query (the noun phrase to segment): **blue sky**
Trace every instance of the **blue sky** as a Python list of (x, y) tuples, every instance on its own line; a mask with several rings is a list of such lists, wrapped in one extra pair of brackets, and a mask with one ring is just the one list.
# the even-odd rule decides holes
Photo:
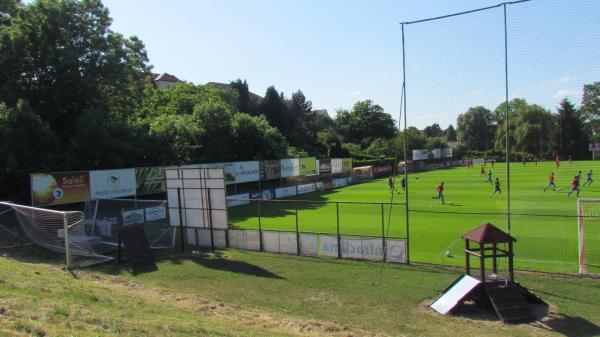
[[(253, 1), (233, 0), (208, 1), (200, 0), (103, 0), (114, 20), (112, 29), (127, 36), (136, 35), (144, 41), (155, 72), (168, 72), (193, 83), (226, 82), (240, 78), (248, 80), (252, 92), (263, 95), (268, 86), (273, 85), (288, 96), (300, 88), (312, 102), (314, 108), (326, 108), (332, 116), (337, 108), (350, 108), (358, 100), (373, 99), (397, 120), (402, 79), (401, 31), (399, 22), (441, 15), (496, 4), (499, 0), (416, 1), (364, 0), (257, 0)], [(504, 99), (504, 78), (502, 9), (497, 9), (464, 17), (407, 26), (407, 64), (408, 124), (422, 128), (437, 121), (442, 127), (456, 123), (456, 117), (470, 106), (481, 105), (493, 109)], [(579, 105), (582, 85), (600, 80), (600, 7), (597, 0), (575, 0), (567, 3), (555, 0), (537, 0), (509, 8), (509, 32), (511, 97), (522, 97), (553, 110), (565, 95)]]

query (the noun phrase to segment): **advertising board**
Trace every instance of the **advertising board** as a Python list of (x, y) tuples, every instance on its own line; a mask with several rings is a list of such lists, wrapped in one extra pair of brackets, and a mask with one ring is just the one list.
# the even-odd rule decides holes
[(153, 221), (162, 219), (166, 219), (167, 216), (166, 207), (165, 205), (159, 205), (161, 206), (151, 207), (145, 208), (145, 220), (148, 221)]
[(165, 180), (165, 167), (142, 167), (140, 168), (135, 168), (136, 186), (136, 194), (139, 195), (162, 193), (166, 191)]
[(132, 196), (136, 194), (136, 184), (135, 169), (132, 168), (128, 169), (111, 170), (91, 171), (90, 173), (91, 199), (105, 199)]
[(288, 187), (284, 187), (275, 189), (275, 198), (282, 198), (284, 197), (293, 196), (297, 194), (297, 191), (296, 186), (292, 186)]
[(351, 173), (352, 171), (352, 158), (343, 158), (342, 161), (342, 172), (345, 173)]
[(331, 160), (329, 159), (319, 159), (318, 162), (318, 174), (322, 175), (323, 174), (327, 174), (331, 173)]
[(376, 177), (378, 177), (391, 174), (393, 170), (392, 167), (392, 165), (379, 165), (373, 167), (373, 175)]
[(250, 202), (250, 194), (248, 193), (241, 193), (243, 194), (239, 194), (227, 196), (227, 207), (231, 207), (236, 206), (249, 204)]
[(299, 171), (300, 175), (305, 175), (316, 174), (316, 158), (314, 157), (305, 157), (299, 159), (299, 167), (300, 165)]
[(53, 205), (65, 204), (77, 202), (85, 201), (90, 199), (90, 181), (88, 172), (79, 171), (77, 172), (50, 173), (39, 173), (31, 174), (30, 178), (31, 182), (31, 192), (32, 204), (36, 206)]
[(316, 190), (316, 186), (315, 183), (310, 183), (312, 184), (308, 184), (298, 185), (297, 188), (297, 195), (304, 194), (317, 191)]
[(278, 160), (265, 160), (260, 163), (261, 180), (265, 180), (280, 179), (281, 177), (281, 162)]
[(298, 158), (293, 158), (289, 159), (283, 159), (279, 162), (281, 162), (281, 177), (285, 178), (287, 177), (291, 177), (298, 176), (300, 173), (299, 160)]
[(333, 158), (335, 159), (331, 159), (331, 171), (333, 174), (342, 173), (343, 171), (343, 159), (337, 158)]
[(365, 166), (361, 167), (353, 168), (352, 175), (354, 179), (360, 181), (373, 179), (373, 166)]
[(337, 178), (339, 179), (334, 179), (331, 181), (331, 185), (333, 188), (337, 188), (345, 186), (348, 184), (347, 179), (348, 178)]
[(427, 160), (429, 157), (430, 151), (425, 149), (416, 149), (418, 150), (413, 150), (413, 154), (412, 159), (415, 160)]
[(257, 161), (246, 161), (242, 162), (237, 162), (233, 163), (235, 182), (237, 184), (241, 183), (258, 181), (260, 177), (259, 162)]

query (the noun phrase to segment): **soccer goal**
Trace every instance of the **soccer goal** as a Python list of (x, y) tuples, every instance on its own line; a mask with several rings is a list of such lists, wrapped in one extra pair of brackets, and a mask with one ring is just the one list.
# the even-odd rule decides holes
[(579, 272), (582, 274), (593, 274), (600, 275), (600, 198), (580, 198), (578, 201), (578, 232)]
[(86, 202), (84, 210), (86, 229), (87, 233), (92, 236), (98, 236), (101, 242), (105, 245), (114, 247), (118, 247), (120, 229), (124, 226), (136, 224), (142, 224), (147, 239), (152, 249), (170, 248), (174, 247), (174, 233), (175, 229), (169, 226), (167, 215), (167, 204), (165, 200), (109, 199), (100, 199)]
[(114, 258), (97, 253), (94, 247), (96, 238), (86, 234), (83, 213), (75, 211), (59, 211), (20, 205), (7, 202), (0, 202), (0, 225), (2, 229), (1, 234), (7, 243), (11, 239), (14, 247), (31, 242), (54, 252), (65, 254), (66, 268), (83, 267), (111, 260)]

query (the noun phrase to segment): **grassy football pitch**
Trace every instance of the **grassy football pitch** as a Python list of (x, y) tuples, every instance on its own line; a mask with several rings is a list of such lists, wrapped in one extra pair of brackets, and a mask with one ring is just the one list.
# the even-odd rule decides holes
[[(487, 176), (481, 176), (479, 166), (470, 169), (465, 167), (409, 174), (409, 215), (410, 257), (412, 261), (462, 265), (464, 244), (459, 236), (482, 223), (489, 222), (503, 229), (507, 228), (506, 173), (506, 164), (494, 164), (492, 180), (500, 179), (502, 194), (490, 196), (494, 188), (487, 180)], [(586, 180), (586, 173), (590, 170), (600, 173), (600, 162), (576, 161), (571, 164), (565, 161), (557, 170), (553, 162), (531, 163), (511, 163), (511, 233), (517, 240), (515, 247), (516, 257), (515, 268), (557, 272), (576, 273), (578, 269), (577, 200), (575, 193), (569, 197), (570, 184), (575, 174), (581, 170), (581, 186)], [(341, 203), (336, 207), (336, 203), (261, 201), (261, 225), (263, 230), (295, 230), (297, 207), (299, 230), (307, 232), (336, 233), (338, 210), (341, 234), (381, 236), (382, 228), (388, 236), (406, 237), (405, 204), (393, 205), (365, 204), (348, 204), (342, 202), (361, 202), (390, 203), (391, 195), (387, 187), (387, 179), (378, 179), (369, 182), (336, 189), (302, 195), (287, 200), (333, 201)], [(256, 203), (229, 208), (229, 223), (236, 227), (258, 229), (258, 212)], [(586, 222), (586, 248), (588, 259), (600, 263), (600, 221), (589, 218)], [(600, 198), (600, 181), (580, 188), (580, 198)], [(445, 186), (445, 206), (437, 198), (436, 186), (443, 181)], [(555, 173), (557, 190), (544, 190), (551, 172)], [(397, 181), (397, 190), (393, 196), (394, 202), (404, 203), (404, 194)], [(492, 167), (488, 163), (486, 173)]]

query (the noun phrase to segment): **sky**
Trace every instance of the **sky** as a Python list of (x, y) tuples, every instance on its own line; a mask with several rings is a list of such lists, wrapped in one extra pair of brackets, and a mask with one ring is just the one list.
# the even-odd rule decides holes
[[(196, 84), (246, 79), (252, 92), (263, 96), (267, 87), (273, 85), (288, 96), (300, 89), (313, 104), (313, 109), (326, 109), (333, 117), (337, 108), (351, 109), (358, 100), (371, 99), (397, 120), (399, 116), (402, 86), (402, 32), (400, 22), (438, 16), (497, 4), (500, 0), (436, 0), (327, 0), (170, 0), (103, 0), (114, 21), (111, 29), (127, 36), (137, 35), (145, 44), (154, 72), (166, 72)], [(437, 21), (406, 26), (406, 101), (408, 125), (421, 128), (438, 122), (443, 128), (456, 123), (457, 116), (472, 106), (482, 105), (492, 110), (504, 100), (504, 44), (503, 11), (498, 9)], [(600, 81), (600, 7), (597, 0), (535, 0), (528, 3), (513, 5), (508, 8), (509, 72), (509, 96), (524, 98), (554, 111), (560, 100), (567, 97), (579, 105), (583, 84)]]

